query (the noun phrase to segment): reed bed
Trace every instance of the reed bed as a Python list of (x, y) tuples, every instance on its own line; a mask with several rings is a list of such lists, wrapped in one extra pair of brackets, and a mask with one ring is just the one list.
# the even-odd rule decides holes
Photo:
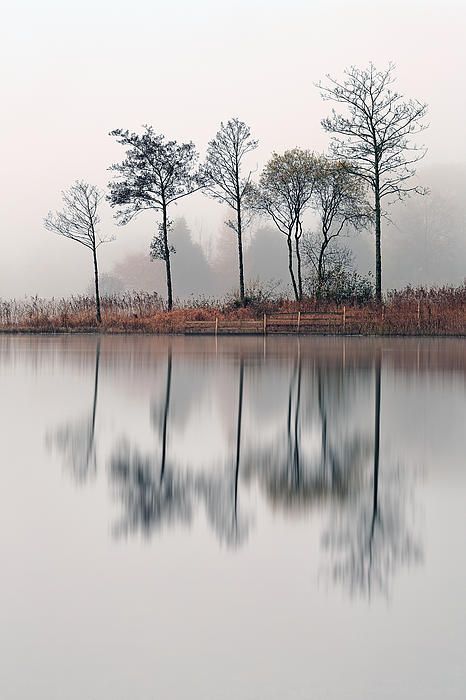
[[(7, 332), (106, 332), (175, 333), (182, 334), (187, 332), (212, 333), (216, 329), (220, 332), (257, 333), (263, 332), (261, 323), (251, 324), (266, 318), (276, 320), (267, 332), (323, 332), (371, 335), (466, 335), (466, 284), (459, 287), (408, 288), (389, 291), (383, 305), (370, 304), (360, 305), (348, 303), (344, 306), (345, 322), (341, 322), (344, 305), (310, 298), (299, 303), (283, 298), (256, 301), (252, 300), (245, 308), (240, 307), (230, 298), (223, 300), (200, 298), (177, 303), (172, 311), (167, 312), (159, 295), (142, 292), (129, 292), (102, 297), (102, 324), (96, 324), (94, 297), (81, 295), (57, 299), (44, 299), (37, 297), (20, 300), (0, 300), (0, 330)], [(309, 320), (301, 328), (289, 323), (280, 324), (280, 318), (299, 312)], [(323, 315), (329, 313), (329, 323), (313, 327), (312, 314)], [(330, 315), (336, 312), (340, 315), (330, 319)]]

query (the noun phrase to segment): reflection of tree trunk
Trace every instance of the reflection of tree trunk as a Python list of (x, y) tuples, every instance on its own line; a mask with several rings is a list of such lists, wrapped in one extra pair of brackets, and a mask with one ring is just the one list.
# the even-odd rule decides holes
[(377, 354), (375, 362), (375, 408), (374, 412), (375, 416), (374, 431), (374, 451), (373, 474), (373, 500), (371, 526), (369, 540), (368, 586), (369, 595), (371, 588), (371, 575), (373, 556), (373, 543), (376, 523), (379, 518), (378, 503), (379, 460), (380, 446), (380, 411), (381, 389), (381, 361), (380, 354)]
[(242, 417), (243, 395), (244, 371), (244, 359), (241, 357), (240, 364), (239, 391), (238, 398), (238, 406), (237, 429), (236, 452), (235, 477), (234, 498), (234, 519), (236, 525), (237, 519), (238, 486), (239, 480), (240, 456), (241, 439)]
[(324, 405), (323, 390), (322, 371), (319, 366), (318, 373), (318, 403), (321, 422), (321, 440), (322, 458), (324, 470), (326, 472), (327, 462), (327, 441), (327, 414)]
[(377, 355), (375, 369), (375, 414), (374, 437), (374, 458), (373, 481), (373, 502), (372, 517), (370, 539), (370, 544), (371, 550), (375, 528), (375, 524), (378, 517), (378, 492), (379, 470), (380, 435), (380, 415), (381, 393), (381, 360), (380, 355)]
[(88, 461), (91, 455), (94, 444), (95, 433), (96, 413), (97, 404), (98, 386), (99, 377), (100, 355), (100, 338), (98, 338), (96, 346), (95, 364), (94, 385), (93, 404), (91, 422), (91, 426), (89, 443), (88, 452)]
[(295, 424), (294, 427), (294, 473), (296, 486), (299, 487), (300, 479), (300, 444), (299, 446), (300, 436), (299, 431), (300, 427), (299, 423), (300, 415), (301, 382), (301, 358), (300, 356), (298, 363), (297, 392), (296, 399)]
[[(287, 421), (288, 451), (289, 459), (287, 467), (290, 471), (292, 480), (296, 486), (299, 486), (300, 480), (300, 447), (299, 443), (300, 437), (299, 433), (300, 423), (301, 377), (301, 357), (299, 356), (290, 379), (288, 408)], [(296, 391), (294, 420), (292, 422), (293, 406), (293, 399)]]
[(166, 388), (165, 395), (164, 416), (163, 420), (162, 443), (161, 472), (160, 470), (160, 482), (162, 482), (164, 475), (166, 463), (167, 441), (167, 430), (171, 388), (172, 364), (172, 357), (171, 346), (168, 351), (167, 366)]

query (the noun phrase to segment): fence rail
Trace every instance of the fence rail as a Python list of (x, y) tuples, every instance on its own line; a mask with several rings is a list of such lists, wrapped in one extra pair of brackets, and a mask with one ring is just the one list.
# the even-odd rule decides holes
[(199, 334), (203, 333), (216, 334), (319, 334), (326, 333), (330, 334), (389, 333), (447, 333), (451, 331), (457, 334), (466, 334), (466, 307), (457, 309), (453, 315), (445, 315), (429, 306), (424, 309), (418, 303), (410, 312), (405, 308), (400, 314), (388, 308), (361, 309), (353, 307), (344, 307), (332, 311), (276, 312), (269, 315), (265, 314), (262, 319), (227, 319), (218, 317), (211, 320), (187, 321), (184, 329), (185, 333)]

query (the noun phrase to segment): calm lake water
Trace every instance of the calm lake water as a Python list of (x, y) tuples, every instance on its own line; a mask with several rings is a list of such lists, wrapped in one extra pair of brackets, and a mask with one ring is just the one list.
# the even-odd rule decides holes
[(1, 451), (0, 482), (0, 700), (183, 700), (358, 700), (362, 699), (463, 700), (466, 696), (466, 341), (453, 339), (263, 338), (68, 337), (2, 336), (0, 340)]

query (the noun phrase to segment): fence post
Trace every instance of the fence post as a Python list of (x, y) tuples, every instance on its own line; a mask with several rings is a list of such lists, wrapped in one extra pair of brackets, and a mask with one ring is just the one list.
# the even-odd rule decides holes
[(343, 306), (343, 330), (345, 333), (346, 325), (346, 306)]
[(421, 322), (420, 307), (420, 299), (418, 299), (417, 304), (417, 315), (418, 331), (420, 331)]
[(215, 336), (217, 336), (218, 332), (218, 317), (216, 317), (215, 320)]
[(301, 311), (298, 311), (297, 324), (297, 333), (299, 334), (300, 329), (300, 325)]
[(266, 313), (264, 313), (263, 322), (263, 332), (264, 336), (266, 334), (267, 326), (267, 318)]

